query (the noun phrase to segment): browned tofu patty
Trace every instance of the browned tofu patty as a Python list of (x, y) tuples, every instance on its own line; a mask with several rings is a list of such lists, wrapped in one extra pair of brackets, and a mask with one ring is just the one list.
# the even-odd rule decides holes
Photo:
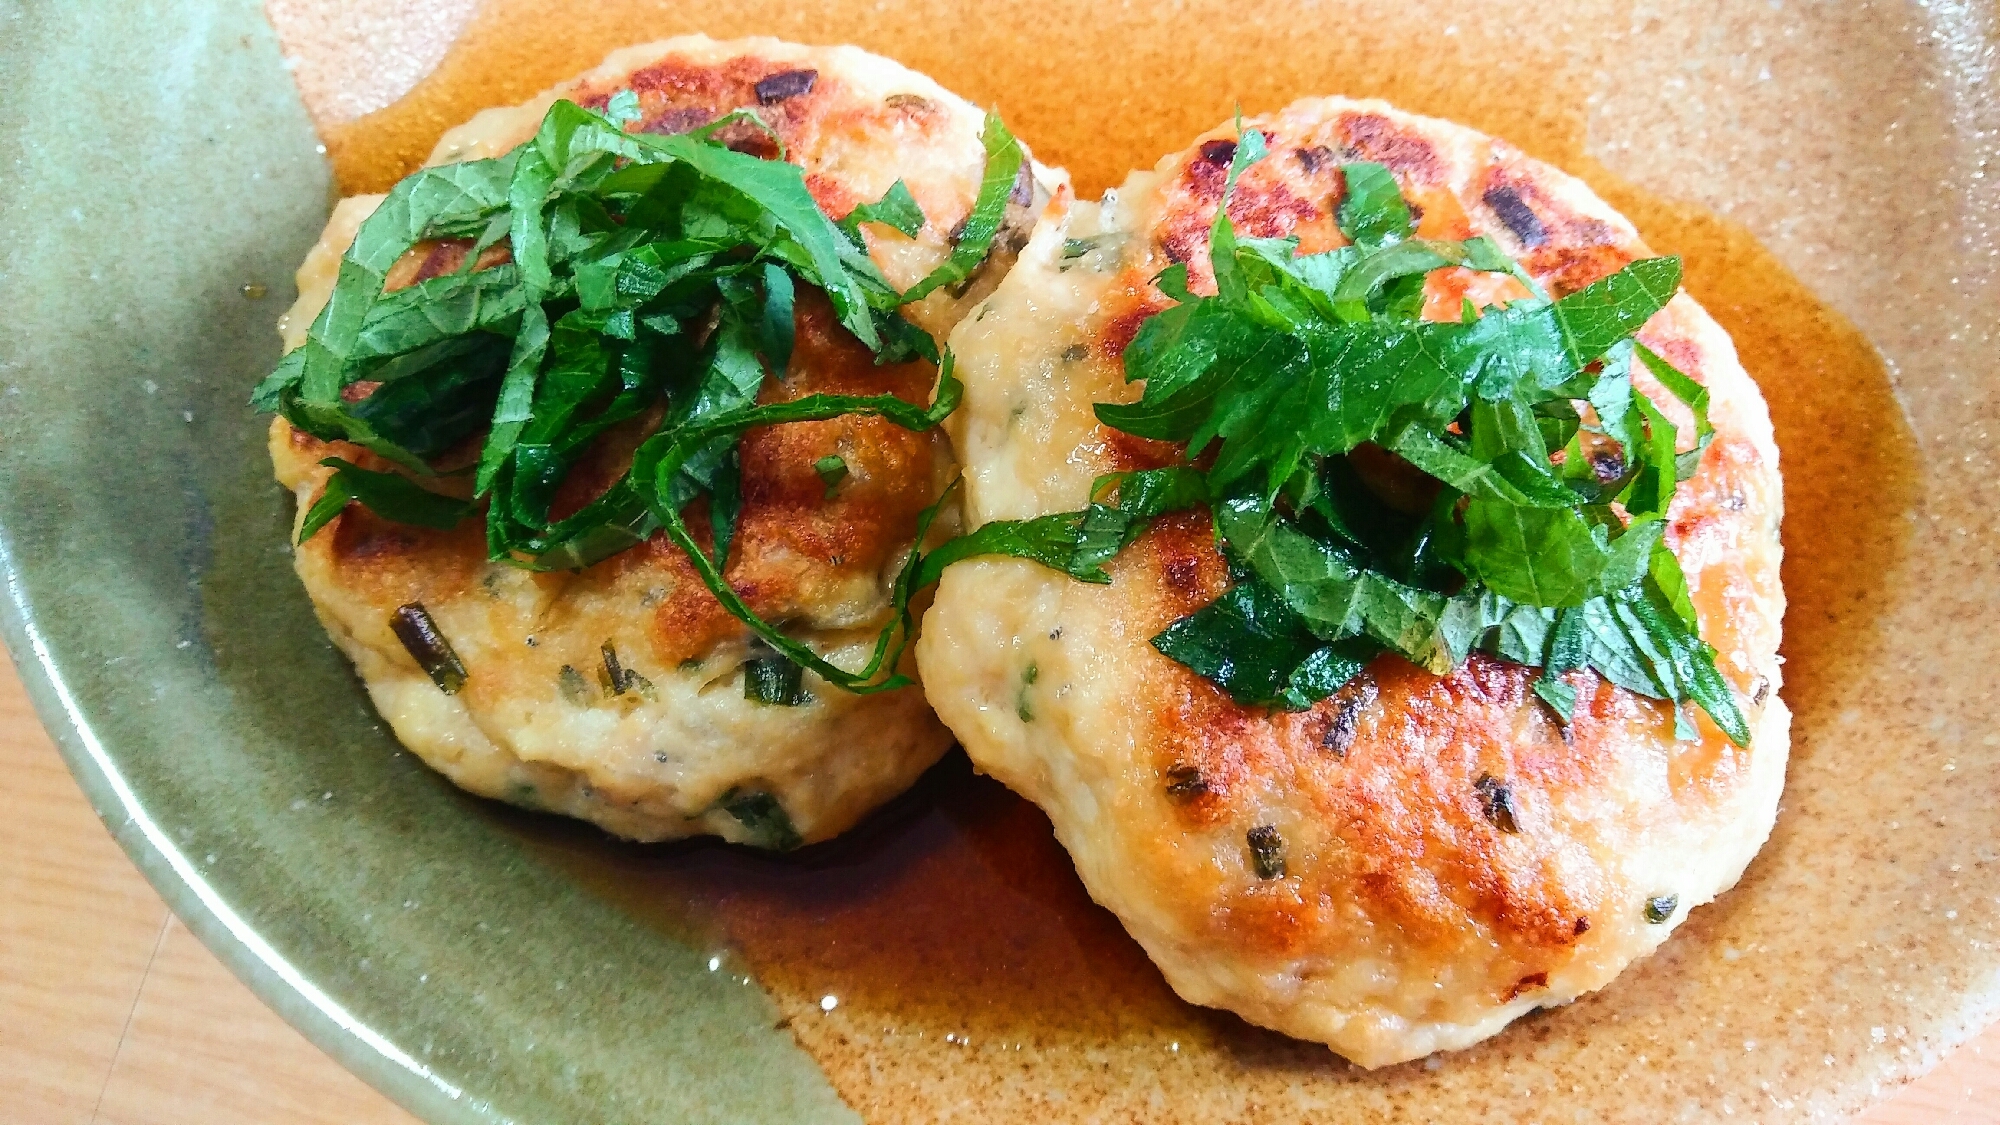
[[(355, 505), (297, 551), (296, 566), (330, 635), (350, 657), (403, 744), (471, 792), (588, 819), (619, 835), (651, 841), (707, 833), (765, 846), (792, 842), (770, 814), (772, 800), (800, 841), (828, 838), (907, 786), (951, 744), (917, 688), (859, 697), (805, 675), (810, 702), (787, 708), (745, 698), (743, 664), (761, 653), (753, 635), (713, 599), (678, 548), (661, 537), (579, 573), (535, 574), (489, 562), (479, 520), (447, 533), (389, 523)], [(892, 283), (906, 288), (943, 261), (977, 194), (984, 167), (981, 112), (920, 74), (853, 48), (809, 48), (766, 39), (725, 42), (690, 36), (617, 52), (600, 67), (516, 107), (488, 110), (441, 138), (431, 164), (495, 156), (530, 138), (557, 97), (599, 108), (619, 89), (638, 93), (642, 130), (679, 133), (751, 107), (772, 127), (824, 212), (837, 219), (903, 180), (927, 219), (917, 237), (865, 225), (872, 256)], [(751, 431), (741, 443), (743, 505), (725, 576), (754, 610), (843, 667), (860, 666), (889, 613), (891, 581), (911, 547), (915, 521), (956, 473), (944, 434), (908, 432), (876, 418), (846, 418)], [(797, 344), (787, 370), (763, 388), (766, 403), (820, 392), (893, 395), (928, 404), (937, 372), (926, 362), (880, 367), (816, 293), (802, 293), (796, 311)], [(330, 292), (341, 255), (381, 196), (344, 199), (299, 273), (300, 298), (281, 329), (295, 347)], [(912, 319), (940, 338), (1003, 274), (1047, 189), (1023, 180), (994, 255), (967, 293), (936, 293), (908, 309)], [(321, 442), (276, 421), (269, 441), (278, 479), (296, 493), (301, 515), (323, 491), (328, 454), (378, 469), (387, 466), (353, 446)], [(390, 630), (392, 612), (420, 601), (470, 670), (462, 692), (442, 694)], [(615, 432), (565, 484), (555, 515), (573, 512), (617, 479), (653, 418)], [(394, 289), (459, 267), (466, 243), (420, 244), (389, 275)], [(769, 137), (748, 125), (724, 133), (734, 148), (775, 157)], [(832, 495), (813, 464), (837, 453), (849, 471)], [(605, 672), (608, 653), (645, 688), (622, 691)]]
[[(1086, 585), (1019, 559), (969, 560), (945, 573), (917, 654), (930, 698), (977, 764), (1045, 809), (1093, 897), (1117, 914), (1183, 997), (1313, 1041), (1371, 1068), (1477, 1042), (1525, 1012), (1600, 988), (1738, 878), (1771, 829), (1788, 749), (1789, 715), (1779, 697), (1781, 483), (1767, 408), (1722, 329), (1684, 293), (1651, 321), (1639, 338), (1710, 390), (1716, 438), (1673, 504), (1666, 538), (1692, 585), (1702, 628), (1754, 729), (1746, 750), (1701, 719), (1699, 741), (1676, 742), (1670, 708), (1578, 672), (1576, 718), (1567, 730), (1527, 690), (1538, 671), (1482, 657), (1441, 678), (1387, 654), (1331, 698), (1297, 714), (1246, 707), (1148, 643), (1168, 624), (1217, 598), (1231, 582), (1205, 511), (1166, 518), (1110, 564), (1111, 585)], [(1171, 464), (1183, 451), (1098, 425), (1091, 404), (1136, 400), (1143, 385), (1126, 385), (1119, 357), (1144, 319), (1170, 302), (1150, 281), (1172, 262), (1188, 262), (1196, 292), (1214, 293), (1206, 243), (1237, 132), (1221, 127), (1094, 204), (1057, 199), (1009, 277), (952, 336), (968, 398), (949, 426), (967, 481), (967, 525), (1083, 508), (1096, 475)], [(1245, 173), (1229, 209), (1239, 236), (1298, 236), (1301, 254), (1337, 247), (1342, 163), (1373, 160), (1391, 169), (1430, 239), (1491, 235), (1558, 297), (1651, 254), (1631, 226), (1578, 181), (1472, 130), (1368, 102), (1321, 98), (1242, 123), (1268, 135), (1272, 154)], [(1432, 275), (1426, 305), (1436, 319), (1525, 292), (1513, 280), (1459, 272)], [(1641, 373), (1634, 382), (1677, 422), (1690, 449), (1694, 430), (1678, 401)], [(1255, 839), (1283, 841), (1282, 875), (1259, 877)]]

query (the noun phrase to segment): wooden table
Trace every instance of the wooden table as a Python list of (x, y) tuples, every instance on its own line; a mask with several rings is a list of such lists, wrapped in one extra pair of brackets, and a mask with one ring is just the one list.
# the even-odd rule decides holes
[[(0, 1122), (16, 1125), (268, 1125), (310, 1122), (331, 1125), (412, 1125), (413, 1119), (325, 1056), (259, 1002), (173, 917), (97, 820), (28, 705), (12, 666), (0, 665), (0, 862)], [(2000, 1027), (1996, 1027), (1861, 1119), (1867, 1125), (2000, 1125)]]

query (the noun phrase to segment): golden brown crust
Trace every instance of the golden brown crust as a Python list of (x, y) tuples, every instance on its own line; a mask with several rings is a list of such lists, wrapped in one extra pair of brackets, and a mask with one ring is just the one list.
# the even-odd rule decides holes
[[(908, 548), (917, 516), (934, 498), (930, 484), (951, 467), (938, 436), (913, 433), (879, 418), (848, 416), (827, 421), (752, 429), (741, 441), (742, 509), (724, 573), (733, 590), (766, 619), (814, 621), (861, 586), (871, 586)], [(448, 533), (387, 521), (352, 503), (300, 551), (325, 554), (330, 577), (386, 615), (403, 602), (420, 601), (433, 608), (467, 594), (487, 560), (481, 521), (473, 518)], [(659, 531), (644, 545), (575, 575), (540, 577), (543, 584), (579, 595), (635, 585), (659, 592), (650, 607), (659, 666), (701, 657), (725, 641), (747, 642), (752, 634), (703, 586), (683, 551)], [(919, 405), (927, 403), (935, 369), (923, 362), (877, 367), (870, 352), (839, 325), (823, 295), (808, 292), (797, 300), (795, 351), (784, 378), (765, 386), (760, 402), (788, 401), (811, 394), (892, 394)], [(383, 472), (391, 467), (359, 446), (288, 432), (279, 477), (296, 488), (311, 481), (309, 496), (316, 501), (333, 470), (319, 467), (321, 458), (338, 457)], [(566, 481), (554, 512), (575, 511), (615, 482), (629, 463), (634, 427), (604, 441)], [(831, 497), (813, 465), (829, 454), (842, 457), (850, 473)], [(709, 545), (705, 502), (687, 515), (697, 540)], [(527, 652), (519, 660), (548, 665), (542, 652)]]
[[(478, 518), (448, 532), (394, 525), (353, 504), (297, 552), (297, 565), (329, 630), (353, 659), (404, 743), (471, 790), (589, 818), (620, 834), (656, 839), (708, 832), (751, 838), (716, 802), (733, 789), (773, 794), (807, 841), (833, 835), (912, 780), (950, 744), (916, 690), (854, 697), (807, 676), (813, 700), (800, 708), (770, 707), (744, 699), (739, 666), (762, 651), (753, 634), (706, 590), (684, 553), (662, 535), (576, 574), (533, 574), (490, 562)], [(812, 49), (765, 39), (724, 43), (688, 37), (617, 53), (602, 67), (514, 108), (487, 111), (443, 138), (432, 163), (494, 155), (530, 137), (557, 96), (599, 109), (621, 88), (638, 93), (641, 130), (682, 133), (752, 107), (777, 136), (743, 123), (720, 134), (734, 148), (801, 164), (814, 199), (835, 218), (903, 179), (926, 214), (916, 239), (874, 226), (863, 231), (891, 282), (907, 285), (950, 253), (949, 233), (971, 208), (983, 170), (979, 112), (922, 77), (850, 48)], [(888, 615), (890, 582), (913, 540), (915, 521), (954, 473), (944, 435), (912, 433), (878, 418), (851, 417), (748, 431), (741, 441), (742, 509), (723, 573), (752, 609), (846, 667), (857, 664)], [(928, 362), (883, 365), (838, 322), (825, 296), (808, 288), (796, 300), (796, 344), (786, 370), (767, 380), (758, 399), (775, 403), (817, 393), (893, 396), (926, 405), (937, 373)], [(469, 678), (458, 696), (439, 696), (387, 628), (389, 614), (408, 601), (422, 602), (464, 659)], [(609, 431), (560, 486), (552, 510), (558, 518), (579, 509), (621, 477), (638, 443), (660, 423), (659, 410)], [(277, 421), (270, 444), (278, 476), (309, 508), (332, 472), (317, 461), (336, 455), (377, 470), (389, 467), (360, 449), (299, 434)], [(345, 201), (300, 276), (302, 297), (286, 328), (293, 344), (331, 288), (333, 264), (373, 201)], [(391, 290), (461, 268), (470, 242), (448, 239), (417, 245), (389, 273)], [(937, 294), (912, 311), (914, 321), (941, 333), (978, 295)], [(605, 669), (607, 644), (646, 687), (619, 692)], [(830, 493), (814, 462), (839, 455), (848, 473)], [(683, 513), (702, 545), (710, 543), (704, 500)], [(475, 269), (509, 260), (505, 243), (485, 251)], [(476, 459), (477, 438), (441, 461), (458, 464)], [(440, 477), (437, 487), (465, 490), (465, 477)], [(356, 400), (375, 389), (361, 382), (347, 391)]]
[[(1566, 677), (1580, 699), (1567, 730), (1527, 690), (1537, 671), (1480, 656), (1442, 677), (1385, 655), (1336, 695), (1298, 714), (1238, 706), (1213, 684), (1154, 650), (1147, 639), (1228, 588), (1229, 577), (1205, 513), (1163, 519), (1111, 565), (1113, 584), (1090, 587), (1011, 560), (963, 563), (945, 576), (918, 655), (935, 703), (976, 763), (1045, 807), (1095, 898), (1115, 910), (1181, 992), (1377, 1065), (1475, 1041), (1537, 1004), (1562, 1002), (1598, 986), (1663, 939), (1673, 923), (1733, 881), (1768, 830), (1787, 749), (1787, 715), (1777, 697), (1779, 479), (1767, 415), (1724, 334), (1683, 294), (1645, 328), (1641, 338), (1711, 390), (1717, 437), (1670, 510), (1667, 541), (1685, 566), (1704, 629), (1756, 732), (1750, 749), (1736, 748), (1703, 717), (1698, 742), (1675, 742), (1669, 709), (1579, 671)], [(1206, 242), (1236, 134), (1231, 126), (1136, 176), (1101, 206), (1080, 204), (1040, 228), (1013, 276), (954, 337), (969, 393), (954, 434), (967, 474), (970, 523), (1077, 508), (1092, 474), (1163, 464), (1179, 452), (1096, 425), (1088, 403), (1131, 398), (1117, 358), (1146, 318), (1169, 302), (1151, 282), (1168, 264), (1186, 262), (1196, 292), (1214, 292)], [(1650, 253), (1634, 231), (1579, 183), (1467, 129), (1369, 104), (1327, 98), (1244, 123), (1269, 136), (1271, 154), (1243, 175), (1229, 212), (1241, 236), (1298, 236), (1302, 254), (1340, 246), (1341, 163), (1369, 159), (1388, 165), (1411, 202), (1422, 238), (1494, 237), (1556, 294), (1572, 291)], [(1464, 298), (1481, 305), (1525, 295), (1516, 281), (1445, 270), (1427, 284), (1427, 315), (1453, 318)], [(1059, 257), (1067, 237), (1122, 246), (1094, 269)], [(1637, 382), (1693, 439), (1686, 412), (1643, 375)], [(1258, 843), (1282, 850), (1282, 874), (1259, 872)], [(1644, 918), (1647, 899), (1674, 895), (1665, 924)], [(1030, 720), (1008, 722), (1010, 691)]]
[[(754, 51), (714, 62), (673, 53), (616, 81), (587, 81), (569, 95), (583, 107), (603, 112), (613, 94), (628, 88), (639, 96), (638, 132), (677, 134), (705, 127), (740, 109), (754, 109), (771, 133), (746, 123), (728, 126), (718, 135), (734, 149), (766, 158), (784, 157), (809, 168), (806, 185), (824, 212), (842, 219), (856, 206), (868, 201), (836, 170), (814, 169), (815, 155), (827, 149), (830, 137), (838, 144), (931, 146), (954, 141), (959, 123), (939, 102), (917, 95), (883, 98), (857, 97), (843, 75)], [(969, 202), (953, 191), (919, 199), (927, 214), (950, 225), (963, 218)]]

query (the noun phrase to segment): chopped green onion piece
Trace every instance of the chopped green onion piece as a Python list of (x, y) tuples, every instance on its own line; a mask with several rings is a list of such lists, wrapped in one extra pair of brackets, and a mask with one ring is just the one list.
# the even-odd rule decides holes
[(835, 493), (839, 484), (849, 475), (849, 467), (840, 455), (835, 454), (819, 458), (814, 465), (815, 471), (825, 486), (825, 496), (830, 499)]
[(743, 664), (745, 698), (762, 704), (778, 706), (799, 706), (812, 702), (813, 696), (802, 687), (803, 669), (791, 660), (781, 657), (751, 659)]
[(462, 662), (429, 613), (421, 603), (411, 602), (398, 607), (392, 614), (389, 623), (392, 630), (412, 657), (444, 694), (455, 695), (464, 687), (468, 674)]
[(1248, 830), (1246, 838), (1252, 857), (1253, 868), (1259, 878), (1267, 880), (1281, 878), (1286, 874), (1285, 843), (1278, 829), (1270, 825), (1262, 825)]
[(716, 804), (750, 831), (753, 845), (775, 851), (790, 851), (800, 846), (803, 841), (781, 803), (771, 794), (761, 791), (740, 792), (731, 788)]

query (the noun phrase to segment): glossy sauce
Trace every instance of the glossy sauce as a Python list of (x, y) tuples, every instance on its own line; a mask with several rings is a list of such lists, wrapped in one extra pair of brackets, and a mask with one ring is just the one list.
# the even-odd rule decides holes
[[(1238, 12), (1167, 49), (1143, 13), (1050, 9), (1016, 27), (987, 27), (948, 3), (863, 11), (832, 27), (815, 6), (682, 4), (669, 14), (636, 0), (570, 5), (547, 0), (489, 0), (434, 75), (393, 107), (324, 132), (343, 189), (380, 191), (419, 162), (439, 133), (483, 106), (513, 102), (597, 62), (610, 48), (689, 30), (858, 43), (927, 72), (975, 101), (994, 103), (1044, 162), (1068, 166), (1081, 193), (1092, 196), (1242, 106), (1254, 113), (1311, 93), (1374, 95), (1491, 131), (1585, 178), (1662, 252), (1684, 255), (1687, 287), (1729, 332), (1772, 407), (1786, 485), (1787, 697), (1803, 731), (1839, 708), (1859, 682), (1880, 597), (1872, 592), (1907, 548), (1903, 520), (1852, 520), (1855, 510), (1907, 511), (1917, 491), (1915, 452), (1875, 350), (1738, 226), (1623, 185), (1582, 153), (1584, 92), (1593, 61), (1502, 22), (1461, 12), (1452, 36), (1414, 13), (1383, 15), (1301, 51), (1296, 30), (1267, 12)], [(844, 839), (778, 860), (708, 843), (648, 849), (615, 844), (589, 829), (498, 811), (538, 853), (660, 930), (727, 949), (720, 971), (745, 971), (771, 994), (790, 1028), (864, 1117), (934, 1119), (971, 1096), (984, 1111), (1044, 1104), (1048, 1089), (1067, 1091), (1075, 1108), (1136, 1113), (1148, 1120), (1250, 1118), (1261, 1097), (1279, 1103), (1302, 1077), (1339, 1083), (1358, 1074), (1324, 1052), (1178, 1002), (1111, 915), (1091, 904), (1041, 813), (973, 771), (956, 751), (912, 792)], [(1586, 1018), (1572, 1012), (1527, 1022), (1501, 1039), (1544, 1036), (1550, 1020)], [(1129, 118), (1079, 108), (1093, 96)], [(1505, 55), (1507, 68), (1473, 67), (1469, 61)], [(979, 49), (995, 35), (1009, 39), (1007, 51)], [(1814, 536), (1839, 527), (1837, 551)]]

